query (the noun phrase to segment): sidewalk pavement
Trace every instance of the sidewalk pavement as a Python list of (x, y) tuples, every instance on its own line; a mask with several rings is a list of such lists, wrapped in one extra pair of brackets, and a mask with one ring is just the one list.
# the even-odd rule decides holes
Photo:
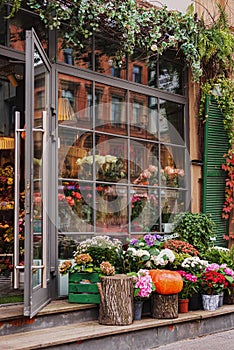
[(232, 329), (232, 330), (220, 332), (205, 336), (200, 337), (193, 339), (184, 340), (173, 343), (155, 348), (148, 349), (151, 350), (229, 350), (234, 349), (234, 329)]

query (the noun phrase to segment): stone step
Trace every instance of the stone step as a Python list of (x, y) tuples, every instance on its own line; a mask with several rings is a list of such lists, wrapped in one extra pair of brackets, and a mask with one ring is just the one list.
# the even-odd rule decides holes
[(93, 320), (97, 320), (98, 316), (98, 306), (94, 304), (76, 304), (70, 303), (66, 300), (56, 300), (51, 302), (38, 313), (35, 317), (31, 318), (23, 316), (23, 304), (13, 305), (9, 305), (0, 307), (0, 338), (4, 335), (11, 334), (15, 334), (20, 332), (24, 332), (39, 329), (43, 329), (52, 327), (65, 325), (80, 322), (84, 322)]
[(97, 321), (77, 322), (65, 325), (19, 333), (6, 335), (0, 337), (0, 350), (22, 350), (45, 349), (64, 350), (71, 349), (87, 350), (94, 349), (111, 350), (109, 349), (122, 350), (128, 349), (135, 350), (147, 350), (184, 339), (193, 338), (226, 330), (233, 328), (234, 322), (234, 305), (225, 305), (215, 311), (193, 311), (183, 314), (179, 314), (179, 317), (174, 319), (156, 319), (145, 317), (139, 321), (134, 321), (131, 325), (125, 326), (112, 326), (100, 325)]

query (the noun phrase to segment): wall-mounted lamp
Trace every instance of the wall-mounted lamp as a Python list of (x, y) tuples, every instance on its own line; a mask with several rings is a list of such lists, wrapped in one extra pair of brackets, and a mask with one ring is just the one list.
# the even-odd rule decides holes
[(18, 83), (13, 73), (9, 73), (11, 74), (7, 75), (7, 77), (13, 87), (17, 87), (18, 85)]

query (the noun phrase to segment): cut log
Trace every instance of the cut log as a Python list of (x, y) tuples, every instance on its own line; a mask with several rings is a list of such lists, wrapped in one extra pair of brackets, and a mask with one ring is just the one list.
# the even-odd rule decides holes
[(116, 274), (118, 275), (101, 277), (101, 283), (98, 283), (99, 293), (100, 291), (100, 296), (99, 321), (100, 324), (109, 325), (127, 325), (132, 324), (133, 320), (133, 282), (132, 277), (121, 274)]
[(154, 293), (152, 293), (151, 300), (151, 314), (153, 318), (164, 319), (178, 318), (178, 294), (173, 294), (165, 295)]

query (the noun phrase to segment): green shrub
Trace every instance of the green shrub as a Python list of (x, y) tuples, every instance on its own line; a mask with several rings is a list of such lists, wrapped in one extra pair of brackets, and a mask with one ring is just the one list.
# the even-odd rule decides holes
[(201, 253), (205, 252), (211, 245), (211, 239), (214, 235), (213, 231), (215, 224), (209, 215), (202, 213), (198, 213), (184, 212), (176, 215), (173, 223), (174, 227), (174, 231), (179, 235), (178, 239), (185, 241), (191, 244)]

